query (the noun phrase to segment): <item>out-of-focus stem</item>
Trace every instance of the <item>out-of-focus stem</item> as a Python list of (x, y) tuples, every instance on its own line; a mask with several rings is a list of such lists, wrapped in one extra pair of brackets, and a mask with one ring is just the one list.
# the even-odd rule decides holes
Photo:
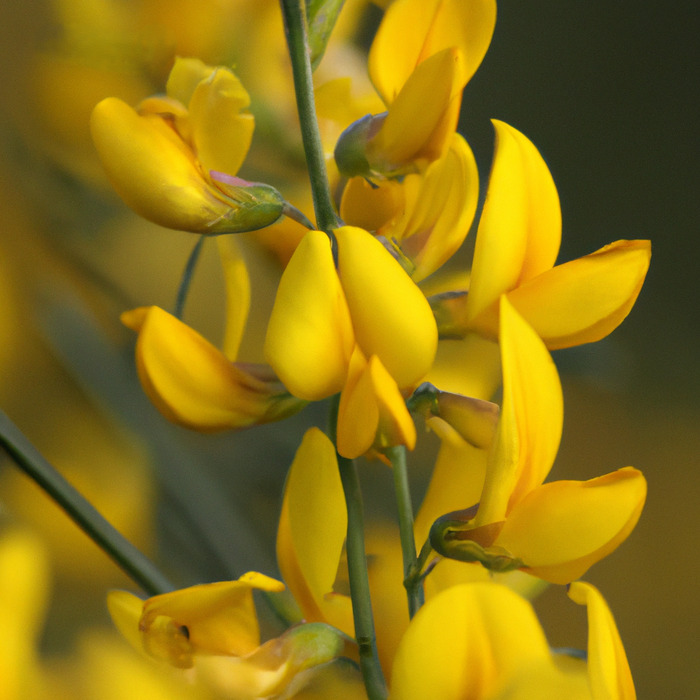
[(326, 170), (325, 157), (316, 116), (304, 0), (280, 0), (293, 72), (295, 90), (303, 142), (312, 190), (317, 227), (329, 233), (340, 224), (334, 208)]
[(386, 449), (385, 453), (391, 461), (398, 509), (400, 535), (403, 557), (405, 584), (408, 600), (409, 614), (411, 619), (424, 603), (424, 596), (422, 580), (409, 579), (409, 575), (417, 564), (416, 549), (413, 527), (413, 513), (406, 464), (406, 451), (404, 445)]
[(206, 236), (201, 235), (195, 245), (188, 259), (180, 281), (174, 311), (174, 316), (182, 321), (183, 313), (191, 282)]
[(0, 411), (0, 443), (20, 468), (34, 480), (71, 518), (129, 577), (151, 596), (171, 591), (174, 587), (149, 559), (120, 534), (39, 452), (10, 419)]

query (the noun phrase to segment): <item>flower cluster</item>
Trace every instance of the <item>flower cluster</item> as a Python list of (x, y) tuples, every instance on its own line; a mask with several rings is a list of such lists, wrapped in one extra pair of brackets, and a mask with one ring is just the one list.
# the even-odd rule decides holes
[[(494, 120), (496, 143), (471, 264), (458, 285), (440, 269), (463, 244), (477, 212), (479, 176), (471, 149), (456, 129), (463, 90), (480, 64), (495, 28), (495, 0), (396, 0), (388, 5), (369, 52), (369, 76), (378, 96), (340, 74), (316, 86), (317, 117), (300, 112), (319, 223), (298, 240), (280, 278), (262, 349), (266, 364), (236, 362), (250, 307), (250, 282), (240, 244), (229, 235), (269, 227), (284, 215), (306, 221), (274, 187), (238, 178), (255, 129), (247, 91), (231, 69), (210, 67), (195, 59), (177, 59), (163, 95), (145, 99), (136, 110), (112, 97), (98, 104), (92, 116), (92, 135), (110, 181), (127, 204), (144, 217), (169, 228), (219, 236), (227, 293), (227, 328), (223, 352), (175, 316), (156, 306), (126, 311), (121, 320), (138, 334), (136, 360), (143, 389), (166, 419), (204, 433), (283, 420), (309, 403), (331, 399), (329, 436), (316, 427), (305, 433), (287, 478), (277, 537), (277, 559), (283, 582), (252, 572), (235, 581), (200, 585), (142, 600), (124, 592), (110, 593), (110, 611), (121, 632), (141, 653), (217, 682), (231, 698), (302, 697), (322, 678), (323, 697), (386, 698), (385, 676), (393, 699), (634, 698), (634, 686), (613, 617), (597, 589), (577, 579), (626, 540), (640, 516), (647, 492), (642, 473), (629, 466), (588, 481), (546, 481), (558, 450), (563, 424), (563, 392), (550, 351), (601, 340), (624, 320), (639, 294), (651, 258), (649, 241), (618, 241), (579, 259), (557, 265), (562, 229), (559, 197), (548, 167), (534, 144), (513, 126)], [(528, 600), (548, 584), (567, 585), (569, 597), (589, 611), (588, 657), (551, 650)], [(365, 455), (393, 468), (400, 514), (399, 530), (367, 537), (367, 564), (353, 461)], [(313, 46), (324, 46), (342, 3), (327, 2), (283, 3), (299, 101), (304, 97), (294, 46), (306, 46), (293, 21), (294, 6)], [(418, 440), (414, 415), (436, 433), (442, 443), (421, 508), (413, 521), (404, 456)], [(275, 602), (291, 593), (301, 613), (281, 636), (261, 643), (252, 590)], [(336, 207), (337, 225), (322, 225), (323, 196)], [(314, 142), (326, 160), (312, 160)], [(375, 114), (361, 114), (366, 105), (378, 106)]]

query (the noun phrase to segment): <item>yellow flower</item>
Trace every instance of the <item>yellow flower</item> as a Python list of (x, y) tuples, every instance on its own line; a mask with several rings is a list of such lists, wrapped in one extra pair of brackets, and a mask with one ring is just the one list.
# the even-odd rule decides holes
[(429, 601), (416, 615), (402, 639), (393, 664), (391, 700), (421, 700), (428, 697), (452, 700), (562, 700), (633, 700), (635, 696), (627, 660), (613, 619), (600, 593), (590, 584), (577, 582), (571, 585), (570, 595), (575, 601), (588, 606), (589, 631), (588, 662), (552, 652), (530, 604), (507, 588), (493, 583), (478, 583), (453, 586)]
[(364, 177), (356, 177), (349, 180), (344, 190), (340, 208), (341, 218), (348, 224), (358, 226), (384, 237), (396, 245), (413, 266), (411, 277), (417, 283), (432, 273), (448, 260), (462, 244), (472, 224), (478, 199), (478, 173), (473, 154), (463, 137), (454, 133), (444, 156), (430, 164), (423, 173), (406, 175), (401, 182), (389, 180), (370, 185)]
[(307, 402), (290, 395), (268, 366), (235, 362), (248, 316), (250, 296), (250, 284), (247, 270), (235, 237), (219, 238), (219, 249), (223, 263), (227, 292), (227, 321), (223, 353), (197, 332), (164, 310), (155, 306), (138, 308), (122, 314), (122, 322), (139, 334), (136, 349), (136, 364), (143, 389), (156, 407), (170, 421), (197, 431), (206, 432), (243, 428), (256, 424), (281, 420), (301, 410)]
[(275, 696), (289, 688), (297, 675), (320, 664), (324, 664), (340, 656), (346, 644), (343, 636), (328, 625), (316, 623), (299, 625), (291, 628), (282, 635), (261, 645), (259, 627), (252, 595), (254, 589), (277, 593), (285, 588), (282, 583), (256, 572), (251, 572), (234, 581), (204, 584), (156, 596), (144, 601), (125, 591), (112, 591), (108, 597), (108, 606), (114, 622), (125, 637), (138, 650), (178, 668), (194, 668), (198, 675), (206, 679), (217, 679), (224, 675), (229, 676), (223, 683), (230, 696), (242, 700)]
[(503, 571), (519, 568), (553, 583), (568, 583), (582, 575), (593, 564), (609, 554), (630, 534), (640, 515), (646, 497), (646, 481), (638, 470), (628, 467), (587, 482), (559, 481), (542, 485), (554, 461), (560, 440), (563, 418), (562, 392), (556, 369), (542, 341), (531, 327), (523, 320), (504, 296), (500, 308), (500, 336), (503, 370), (503, 403), (495, 442), (490, 451), (480, 503), (467, 511), (451, 513), (436, 521), (431, 531), (431, 544), (440, 554), (463, 561), (479, 561), (488, 568)]
[(346, 383), (352, 354), (356, 343), (365, 357), (377, 356), (400, 390), (411, 388), (427, 373), (435, 356), (437, 337), (435, 322), (426, 299), (397, 262), (380, 242), (362, 229), (346, 226), (335, 231), (338, 247), (338, 268), (336, 272), (328, 237), (320, 231), (310, 231), (299, 245), (282, 276), (266, 336), (265, 353), (269, 363), (293, 395), (309, 400), (320, 400), (341, 391)]
[(340, 172), (348, 176), (389, 176), (422, 170), (431, 162), (443, 156), (450, 144), (458, 119), (462, 90), (479, 65), (490, 42), (495, 22), (496, 9), (494, 0), (429, 0), (398, 0), (389, 7), (372, 44), (369, 57), (369, 72), (373, 83), (388, 108), (386, 113), (374, 116), (367, 116), (350, 126), (339, 139), (335, 153)]
[(493, 121), (496, 131), (496, 149), (486, 200), (479, 224), (468, 292), (435, 297), (430, 301), (440, 322), (441, 338), (460, 338), (473, 329), (490, 338), (497, 338), (499, 299), (502, 293), (544, 340), (549, 350), (598, 341), (616, 328), (629, 313), (641, 289), (650, 261), (650, 241), (617, 241), (588, 256), (554, 267), (561, 241), (561, 215), (558, 195), (549, 170), (536, 148), (524, 135), (503, 122)]
[(249, 96), (236, 76), (227, 68), (210, 68), (197, 59), (177, 59), (167, 83), (167, 96), (147, 98), (136, 111), (117, 98), (106, 98), (95, 107), (91, 120), (91, 129), (94, 142), (111, 183), (122, 198), (135, 212), (147, 219), (168, 228), (201, 233), (218, 234), (253, 230), (270, 225), (282, 216), (284, 203), (280, 195), (271, 187), (234, 178), (250, 147), (255, 121), (247, 109), (250, 103)]

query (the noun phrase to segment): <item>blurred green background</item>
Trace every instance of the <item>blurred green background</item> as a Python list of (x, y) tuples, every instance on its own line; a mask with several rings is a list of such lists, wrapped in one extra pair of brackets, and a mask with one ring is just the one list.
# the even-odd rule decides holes
[[(652, 266), (638, 302), (623, 326), (598, 344), (554, 353), (566, 390), (564, 439), (551, 478), (587, 479), (630, 464), (644, 471), (649, 483), (649, 499), (637, 529), (619, 551), (593, 568), (586, 577), (601, 588), (617, 619), (640, 697), (690, 699), (700, 696), (700, 605), (698, 601), (700, 469), (700, 378), (696, 349), (700, 341), (700, 306), (696, 287), (700, 260), (699, 14), (695, 3), (607, 2), (568, 3), (536, 0), (526, 3), (501, 2), (494, 40), (481, 67), (466, 89), (460, 127), (475, 152), (483, 177), (488, 175), (493, 139), (489, 118), (503, 119), (528, 135), (546, 158), (560, 193), (565, 224), (560, 262), (584, 255), (620, 238), (651, 238)], [(115, 204), (107, 193), (94, 198), (81, 170), (50, 146), (57, 141), (46, 113), (38, 118), (34, 75), (36, 51), (55, 40), (57, 22), (43, 0), (4, 0), (0, 6), (0, 185), (0, 270), (11, 282), (0, 313), (7, 351), (0, 359), (6, 369), (0, 388), (6, 410), (48, 455), (71, 464), (110, 452), (97, 476), (83, 477), (96, 488), (118, 475), (134, 491), (124, 494), (124, 523), (134, 521), (132, 537), (156, 553), (179, 583), (234, 576), (250, 568), (275, 572), (273, 542), (284, 475), (304, 426), (323, 421), (323, 406), (309, 409), (291, 421), (234, 435), (210, 437), (190, 434), (166, 424), (141, 395), (131, 364), (131, 336), (117, 325), (118, 313), (132, 304), (171, 304), (192, 238), (129, 219), (112, 219)], [(48, 651), (60, 650), (80, 614), (105, 621), (101, 594), (106, 586), (126, 584), (111, 567), (104, 576), (61, 574), (44, 644)], [(221, 278), (212, 246), (195, 281), (188, 319), (215, 339), (222, 329)], [(570, 606), (562, 590), (550, 588), (536, 604), (553, 646), (586, 646), (583, 610)], [(254, 291), (263, 318), (274, 296), (275, 264), (261, 249), (253, 249)], [(375, 464), (362, 467), (369, 490), (389, 488), (390, 478)], [(12, 522), (23, 503), (11, 483), (5, 492), (4, 517)], [(263, 331), (260, 324), (249, 331), (243, 351), (253, 359)], [(382, 518), (391, 499), (368, 492), (370, 511)], [(51, 78), (57, 104), (71, 100), (57, 73)], [(155, 486), (133, 466), (141, 462), (157, 466)], [(159, 493), (158, 508), (150, 511), (149, 488)], [(412, 464), (418, 477), (426, 471), (417, 455)], [(195, 462), (200, 472), (193, 482), (190, 467)], [(370, 9), (369, 27), (380, 15)]]

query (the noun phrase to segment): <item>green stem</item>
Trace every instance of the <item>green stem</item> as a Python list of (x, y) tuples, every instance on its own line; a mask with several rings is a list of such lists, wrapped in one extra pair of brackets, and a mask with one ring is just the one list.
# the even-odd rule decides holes
[(362, 495), (355, 465), (353, 461), (338, 455), (339, 470), (345, 494), (348, 514), (348, 528), (346, 544), (350, 587), (356, 638), (359, 647), (360, 663), (366, 690), (369, 700), (384, 700), (387, 696), (386, 684), (378, 657), (365, 551)]
[[(349, 579), (356, 639), (358, 643), (361, 669), (367, 694), (369, 700), (386, 700), (387, 696), (386, 684), (378, 656), (369, 584), (364, 538), (364, 518), (362, 494), (354, 461), (343, 457), (336, 453), (347, 506), (348, 524), (346, 546)], [(335, 444), (340, 393), (331, 398), (329, 410), (329, 433)]]
[(395, 492), (397, 501), (401, 544), (403, 556), (405, 584), (408, 600), (409, 614), (411, 619), (424, 603), (424, 595), (422, 582), (408, 579), (417, 562), (415, 539), (413, 529), (413, 514), (407, 470), (406, 459), (406, 451), (404, 446), (389, 447), (385, 452), (392, 465)]
[(284, 21), (287, 40), (292, 66), (299, 118), (312, 191), (317, 225), (319, 229), (328, 232), (339, 226), (340, 222), (335, 212), (326, 171), (325, 157), (316, 116), (304, 0), (280, 0)]
[(127, 540), (70, 484), (57, 471), (38, 451), (10, 419), (0, 410), (0, 443), (20, 468), (34, 480), (73, 520), (129, 577), (151, 596), (170, 591), (175, 588), (146, 556), (136, 548)]
[(182, 320), (183, 313), (194, 271), (200, 255), (206, 235), (201, 235), (189, 256), (184, 270), (181, 279), (177, 294), (174, 312), (175, 317)]

